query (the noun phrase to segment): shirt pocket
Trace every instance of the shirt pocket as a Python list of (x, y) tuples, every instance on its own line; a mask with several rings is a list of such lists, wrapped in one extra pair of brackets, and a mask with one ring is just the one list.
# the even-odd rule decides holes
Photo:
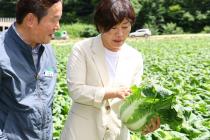
[(37, 85), (38, 91), (39, 89), (42, 94), (43, 95), (47, 96), (47, 97), (52, 95), (52, 94), (54, 91), (55, 85), (56, 83), (57, 73), (55, 72), (43, 71), (45, 72), (41, 72), (39, 75), (38, 82), (37, 80)]

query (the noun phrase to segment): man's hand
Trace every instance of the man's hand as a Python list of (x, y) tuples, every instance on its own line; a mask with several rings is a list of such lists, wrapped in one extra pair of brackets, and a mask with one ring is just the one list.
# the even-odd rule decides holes
[(156, 118), (152, 118), (149, 124), (147, 125), (145, 125), (147, 126), (143, 129), (142, 134), (145, 135), (149, 133), (154, 131), (160, 127), (160, 118), (158, 117)]

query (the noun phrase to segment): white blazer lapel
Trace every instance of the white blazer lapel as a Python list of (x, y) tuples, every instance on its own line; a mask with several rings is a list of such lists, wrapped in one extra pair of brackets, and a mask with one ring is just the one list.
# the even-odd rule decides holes
[(101, 78), (103, 85), (103, 86), (107, 86), (109, 82), (109, 78), (107, 65), (105, 59), (105, 55), (104, 51), (105, 52), (101, 38), (101, 35), (97, 35), (99, 36), (95, 37), (92, 43), (92, 44), (91, 48), (93, 53), (93, 57), (94, 63), (95, 63), (98, 70), (98, 72)]

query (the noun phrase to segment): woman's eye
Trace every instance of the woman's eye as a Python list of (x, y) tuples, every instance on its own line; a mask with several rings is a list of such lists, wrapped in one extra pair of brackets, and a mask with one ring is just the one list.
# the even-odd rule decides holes
[(127, 27), (122, 27), (123, 29), (127, 29), (129, 27), (125, 26)]

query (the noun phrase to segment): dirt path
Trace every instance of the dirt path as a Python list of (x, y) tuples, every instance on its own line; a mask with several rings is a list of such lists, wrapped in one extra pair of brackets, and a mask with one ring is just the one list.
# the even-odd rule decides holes
[[(147, 38), (148, 39), (154, 40), (153, 39), (155, 40), (160, 39), (172, 39), (181, 38), (192, 39), (190, 38), (194, 39), (192, 38), (205, 37), (209, 37), (210, 39), (210, 34), (180, 34), (176, 35), (153, 35)], [(144, 37), (135, 37), (133, 38), (129, 38), (132, 39), (147, 39)]]

